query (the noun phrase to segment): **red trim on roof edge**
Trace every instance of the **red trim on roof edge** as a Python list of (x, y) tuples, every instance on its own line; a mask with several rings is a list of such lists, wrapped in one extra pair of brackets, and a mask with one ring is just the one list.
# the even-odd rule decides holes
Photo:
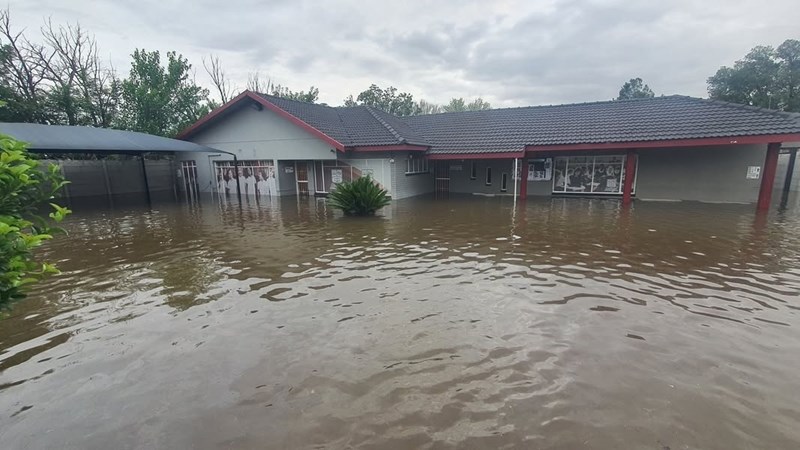
[(372, 146), (363, 146), (349, 147), (348, 150), (352, 149), (353, 151), (360, 152), (369, 152), (392, 151), (426, 151), (430, 147), (417, 145), (407, 144), (396, 144), (394, 145)]
[(199, 120), (180, 133), (176, 138), (185, 140), (204, 126), (217, 116), (231, 108), (234, 105), (246, 97), (251, 99), (313, 135), (328, 143), (340, 151), (344, 151), (344, 145), (321, 131), (258, 95), (250, 91), (244, 91), (244, 92)]
[(521, 158), (525, 156), (523, 152), (503, 152), (493, 153), (461, 153), (439, 154), (430, 154), (426, 156), (430, 160), (459, 160), (482, 159), (506, 159)]
[(800, 134), (782, 134), (776, 135), (737, 136), (733, 137), (684, 139), (649, 141), (606, 143), (547, 145), (528, 145), (524, 147), (527, 152), (558, 151), (587, 151), (654, 148), (703, 146), (754, 144), (768, 144), (774, 142), (788, 142), (800, 139)]

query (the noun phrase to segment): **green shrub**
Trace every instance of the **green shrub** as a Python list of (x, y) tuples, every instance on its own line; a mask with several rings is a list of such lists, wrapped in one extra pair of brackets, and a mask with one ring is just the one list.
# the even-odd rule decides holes
[(341, 210), (347, 215), (361, 216), (374, 215), (377, 210), (389, 204), (390, 199), (386, 190), (381, 188), (370, 176), (365, 176), (352, 181), (339, 183), (334, 190), (329, 196), (329, 204), (333, 207)]
[(38, 161), (32, 159), (26, 148), (25, 144), (5, 135), (0, 135), (0, 308), (6, 307), (14, 300), (24, 297), (24, 288), (29, 284), (39, 280), (46, 275), (59, 272), (54, 266), (45, 262), (38, 262), (33, 258), (32, 251), (62, 229), (50, 225), (61, 221), (71, 210), (51, 203), (53, 210), (47, 219), (39, 216), (38, 212), (66, 183), (58, 167), (52, 164), (45, 170), (40, 170)]

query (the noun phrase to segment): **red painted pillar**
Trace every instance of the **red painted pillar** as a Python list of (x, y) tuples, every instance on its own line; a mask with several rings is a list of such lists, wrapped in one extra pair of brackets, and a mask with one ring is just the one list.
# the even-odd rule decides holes
[(761, 182), (757, 205), (757, 210), (762, 211), (767, 211), (770, 205), (771, 199), (777, 167), (781, 144), (779, 143), (770, 143), (768, 146), (764, 164), (761, 175)]
[(626, 156), (625, 169), (624, 173), (625, 177), (623, 185), (623, 205), (627, 205), (631, 204), (632, 200), (633, 183), (634, 183), (636, 167), (636, 152), (633, 150), (629, 150)]
[(526, 158), (522, 158), (521, 163), (522, 165), (520, 169), (520, 199), (526, 199), (527, 197), (528, 179), (527, 181), (528, 171), (528, 161)]

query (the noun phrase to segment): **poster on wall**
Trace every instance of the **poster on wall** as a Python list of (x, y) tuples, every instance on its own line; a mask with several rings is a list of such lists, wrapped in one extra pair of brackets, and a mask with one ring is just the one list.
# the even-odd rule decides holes
[(274, 197), (279, 195), (277, 184), (275, 167), (272, 160), (247, 160), (238, 162), (238, 177), (236, 173), (236, 169), (232, 161), (214, 161), (215, 168), (216, 184), (215, 189), (219, 194), (228, 196), (237, 194), (237, 177), (242, 195), (265, 197)]
[(534, 159), (529, 161), (527, 179), (529, 181), (550, 181), (552, 178), (552, 168), (553, 162), (552, 158), (544, 158), (540, 159)]
[(759, 166), (749, 166), (747, 170), (746, 180), (747, 179), (759, 179), (761, 167)]
[(343, 180), (343, 170), (341, 169), (331, 169), (331, 182), (335, 184), (340, 184)]
[(552, 192), (559, 193), (621, 194), (624, 180), (624, 171), (625, 155), (609, 155), (607, 156), (582, 156), (560, 157), (555, 159), (553, 173), (553, 187)]

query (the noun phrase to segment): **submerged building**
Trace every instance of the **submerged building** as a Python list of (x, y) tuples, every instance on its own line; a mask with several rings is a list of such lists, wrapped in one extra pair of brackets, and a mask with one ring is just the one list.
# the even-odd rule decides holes
[(332, 107), (302, 102), (246, 91), (183, 131), (178, 138), (223, 151), (219, 153), (178, 153), (186, 189), (225, 195), (271, 196), (292, 195), (327, 195), (338, 183), (369, 174), (397, 199), (435, 192), (530, 196), (618, 196), (628, 203), (631, 199), (755, 203), (765, 210), (769, 205), (782, 143), (800, 141), (800, 115), (684, 96), (435, 114), (400, 118), (368, 106)]

